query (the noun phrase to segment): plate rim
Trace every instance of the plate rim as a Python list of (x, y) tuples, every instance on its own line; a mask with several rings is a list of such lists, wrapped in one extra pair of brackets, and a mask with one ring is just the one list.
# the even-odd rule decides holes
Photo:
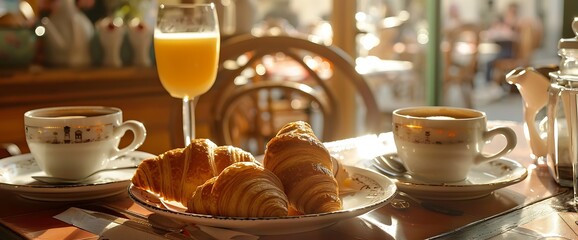
[[(174, 211), (169, 209), (157, 207), (142, 201), (135, 196), (131, 191), (132, 188), (138, 188), (131, 183), (129, 184), (128, 191), (129, 198), (142, 207), (153, 212), (162, 212), (168, 214), (177, 214), (177, 216), (188, 217), (198, 218), (214, 220), (222, 220), (234, 222), (237, 221), (284, 221), (296, 219), (304, 219), (317, 218), (327, 216), (344, 215), (356, 212), (361, 212), (358, 216), (379, 208), (387, 204), (395, 195), (398, 188), (392, 179), (376, 172), (370, 169), (353, 166), (344, 166), (347, 170), (355, 172), (368, 172), (386, 181), (385, 182), (383, 191), (390, 194), (382, 200), (363, 207), (348, 209), (343, 209), (338, 211), (322, 213), (279, 217), (235, 217), (217, 216), (202, 214)], [(372, 180), (381, 184), (382, 182), (375, 179), (375, 177)], [(146, 190), (138, 189), (145, 192)]]

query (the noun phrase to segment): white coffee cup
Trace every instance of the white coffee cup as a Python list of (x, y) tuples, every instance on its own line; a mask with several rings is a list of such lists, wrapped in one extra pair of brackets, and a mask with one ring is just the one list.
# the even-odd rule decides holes
[[(423, 106), (398, 109), (393, 112), (393, 133), (398, 155), (412, 177), (434, 183), (442, 183), (457, 182), (465, 180), (469, 171), (474, 165), (497, 159), (511, 151), (517, 144), (516, 133), (509, 127), (497, 127), (487, 130), (487, 118), (484, 112), (471, 109), (447, 107), (435, 107)], [(483, 151), (484, 145), (498, 135), (503, 135), (506, 139), (506, 146), (500, 151), (491, 155), (486, 155)]]
[[(49, 176), (70, 179), (80, 179), (106, 167), (109, 161), (135, 150), (142, 145), (146, 136), (146, 130), (143, 124), (133, 120), (122, 122), (122, 112), (119, 108), (96, 106), (72, 106), (70, 107), (58, 107), (37, 109), (26, 112), (24, 116), (26, 138), (30, 151), (40, 168)], [(134, 135), (132, 142), (126, 147), (119, 149), (119, 144), (126, 131), (132, 131)]]

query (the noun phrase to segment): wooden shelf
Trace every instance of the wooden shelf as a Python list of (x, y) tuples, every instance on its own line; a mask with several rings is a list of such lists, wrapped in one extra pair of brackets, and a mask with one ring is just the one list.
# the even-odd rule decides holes
[(0, 143), (15, 143), (25, 152), (29, 152), (24, 136), (23, 114), (29, 110), (42, 107), (61, 106), (96, 105), (119, 107), (123, 110), (124, 120), (134, 119), (143, 122), (147, 130), (147, 139), (140, 150), (158, 154), (175, 147), (171, 134), (171, 118), (180, 117), (180, 100), (170, 97), (161, 84), (154, 68), (130, 68), (66, 69), (43, 69), (24, 71), (6, 71), (0, 72), (0, 115), (2, 119), (0, 126)]
[(46, 103), (80, 100), (90, 98), (116, 97), (141, 95), (160, 94), (167, 94), (160, 83), (157, 76), (156, 70), (152, 68), (121, 68), (117, 69), (54, 69), (30, 71), (0, 72), (0, 106), (9, 105), (7, 106), (22, 105), (41, 102)]

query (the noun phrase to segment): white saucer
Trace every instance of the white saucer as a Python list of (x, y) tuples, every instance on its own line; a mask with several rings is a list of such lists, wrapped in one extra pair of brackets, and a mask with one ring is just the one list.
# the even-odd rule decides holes
[(437, 200), (462, 200), (479, 198), (487, 195), (496, 190), (519, 182), (523, 180), (527, 177), (527, 170), (519, 163), (513, 160), (506, 158), (501, 158), (496, 160), (480, 164), (473, 167), (468, 174), (467, 179), (461, 182), (447, 183), (430, 183), (406, 176), (395, 177), (389, 176), (396, 184), (399, 190), (407, 193), (419, 198)]
[[(121, 193), (126, 190), (134, 173), (135, 169), (128, 169), (105, 171), (98, 173), (100, 177), (92, 182), (69, 185), (54, 185), (38, 182), (30, 176), (44, 176), (45, 174), (37, 165), (31, 154), (23, 154), (2, 159), (0, 159), (0, 189), (14, 192), (28, 199), (48, 201), (76, 201), (107, 197)], [(152, 154), (138, 151), (135, 151), (111, 161), (106, 168), (114, 168), (120, 166), (126, 166), (132, 164), (138, 164), (148, 158), (155, 157)]]
[(182, 205), (178, 206), (163, 202), (157, 195), (138, 188), (131, 184), (128, 191), (131, 199), (138, 204), (150, 211), (176, 220), (214, 227), (225, 228), (231, 229), (258, 235), (273, 235), (297, 233), (310, 231), (322, 228), (333, 224), (339, 221), (355, 217), (377, 209), (387, 204), (394, 197), (397, 187), (389, 178), (370, 170), (349, 166), (345, 166), (353, 181), (351, 188), (357, 190), (340, 196), (343, 202), (343, 210), (333, 212), (295, 216), (257, 218), (245, 217), (229, 217), (198, 214), (185, 212), (185, 208)]

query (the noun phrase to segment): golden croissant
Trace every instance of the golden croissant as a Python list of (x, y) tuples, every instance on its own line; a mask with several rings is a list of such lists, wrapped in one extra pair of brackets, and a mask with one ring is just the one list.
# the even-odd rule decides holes
[(300, 121), (286, 124), (267, 145), (264, 158), (264, 167), (270, 170), (279, 177), (284, 186), (285, 192), (288, 197), (290, 206), (300, 213), (307, 214), (337, 211), (342, 209), (342, 203), (339, 197), (339, 191), (337, 182), (332, 172), (333, 164), (332, 160), (328, 151), (325, 147), (317, 138), (308, 123)]
[(251, 154), (239, 148), (228, 146), (218, 146), (207, 139), (195, 139), (185, 148), (181, 148), (170, 150), (156, 157), (145, 160), (138, 167), (132, 179), (132, 183), (137, 187), (156, 193), (166, 200), (179, 202), (185, 205), (191, 197), (198, 186), (203, 184), (208, 180), (217, 175), (228, 166), (236, 162), (254, 162), (255, 160)]
[(240, 162), (231, 165), (224, 169), (220, 175), (209, 180), (204, 184), (198, 187), (187, 205), (187, 212), (220, 216), (239, 217), (274, 217), (287, 216), (288, 212), (288, 201), (283, 189), (281, 181), (270, 171), (254, 163), (248, 162)]

